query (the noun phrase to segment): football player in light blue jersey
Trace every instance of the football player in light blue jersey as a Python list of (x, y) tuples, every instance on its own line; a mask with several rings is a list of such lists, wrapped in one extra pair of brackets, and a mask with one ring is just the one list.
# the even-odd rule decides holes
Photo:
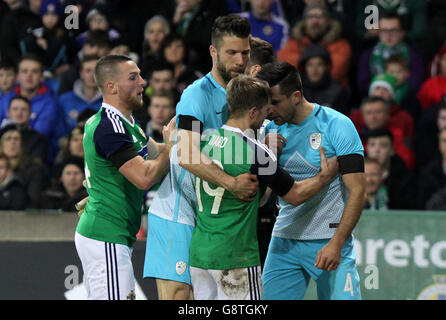
[(296, 68), (284, 62), (274, 62), (263, 66), (257, 77), (267, 81), (272, 89), (272, 106), (269, 110), (269, 117), (272, 121), (266, 126), (266, 133), (278, 132), (276, 136), (268, 135), (268, 139), (278, 144), (279, 163), (297, 181), (311, 177), (319, 172), (320, 162), (319, 147), (323, 146), (327, 157), (338, 156), (340, 174), (308, 201), (296, 207), (290, 205), (279, 199), (280, 209), (274, 228), (265, 263), (263, 274), (263, 299), (296, 300), (304, 297), (310, 278), (315, 279), (319, 299), (361, 299), (359, 277), (356, 266), (352, 232), (360, 217), (365, 193), (364, 178), (364, 150), (359, 136), (351, 120), (333, 109), (309, 102), (303, 97), (301, 80)]
[(144, 273), (144, 277), (156, 278), (159, 298), (164, 300), (181, 299), (191, 299), (189, 263), (189, 245), (195, 222), (195, 194), (192, 181), (193, 174), (211, 183), (224, 187), (242, 200), (252, 201), (257, 193), (258, 183), (256, 176), (251, 174), (245, 174), (235, 177), (229, 175), (215, 165), (200, 152), (201, 137), (209, 130), (220, 128), (228, 119), (228, 109), (226, 101), (226, 84), (234, 77), (244, 72), (249, 58), (249, 46), (250, 26), (248, 20), (233, 14), (217, 18), (214, 23), (210, 51), (213, 63), (212, 70), (202, 78), (197, 80), (184, 91), (176, 109), (176, 118), (178, 130), (178, 142), (170, 155), (171, 163), (170, 173), (164, 179), (150, 208), (148, 216), (148, 230)]

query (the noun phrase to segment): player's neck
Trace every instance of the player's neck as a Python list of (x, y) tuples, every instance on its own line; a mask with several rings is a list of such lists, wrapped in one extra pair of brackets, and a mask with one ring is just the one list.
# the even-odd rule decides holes
[(226, 88), (227, 83), (226, 82), (222, 77), (216, 68), (212, 68), (211, 73), (211, 74), (213, 78), (218, 84), (224, 88)]
[(247, 120), (243, 118), (230, 118), (226, 123), (226, 125), (232, 127), (240, 129), (243, 132), (247, 132), (247, 130), (251, 128), (248, 120)]
[(103, 102), (108, 104), (112, 106), (121, 112), (124, 117), (131, 123), (133, 122), (131, 114), (132, 114), (132, 110), (124, 107), (119, 101), (115, 101), (115, 99), (112, 99), (105, 97), (103, 98)]
[(307, 100), (303, 98), (300, 104), (296, 106), (296, 111), (291, 123), (295, 124), (299, 124), (301, 123), (310, 116), (313, 111), (314, 107), (315, 107), (313, 103), (308, 102)]

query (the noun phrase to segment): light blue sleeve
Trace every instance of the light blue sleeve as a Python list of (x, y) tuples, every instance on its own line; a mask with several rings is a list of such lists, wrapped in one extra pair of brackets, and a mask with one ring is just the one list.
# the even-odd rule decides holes
[(352, 121), (346, 116), (340, 115), (331, 121), (328, 129), (330, 139), (332, 144), (335, 151), (336, 156), (339, 156), (351, 154), (359, 154), (364, 156), (364, 149), (359, 135)]
[(207, 99), (200, 87), (194, 86), (185, 90), (181, 96), (181, 98), (176, 107), (176, 117), (177, 115), (176, 121), (178, 126), (178, 120), (180, 115), (184, 115), (191, 116), (197, 119), (203, 123), (205, 123), (205, 114), (204, 109), (207, 104)]

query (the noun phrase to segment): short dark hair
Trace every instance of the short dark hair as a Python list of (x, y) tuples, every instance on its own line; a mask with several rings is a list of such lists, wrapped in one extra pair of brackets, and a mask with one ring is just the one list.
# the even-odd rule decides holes
[(40, 63), (41, 71), (42, 72), (43, 72), (44, 64), (41, 57), (39, 55), (32, 53), (26, 53), (22, 55), (17, 65), (20, 66), (20, 64), (24, 61), (33, 61), (38, 63), (39, 65)]
[(271, 96), (271, 89), (266, 81), (247, 75), (241, 74), (230, 80), (226, 89), (226, 96), (228, 104), (230, 118), (241, 116), (251, 108), (255, 106), (261, 108), (266, 105), (267, 105)]
[(167, 98), (171, 101), (171, 105), (174, 109), (175, 108), (177, 100), (177, 97), (173, 90), (153, 90), (153, 92), (151, 96), (151, 101), (149, 102), (152, 102), (154, 97), (163, 97)]
[(99, 30), (95, 30), (93, 31), (89, 30), (86, 35), (85, 44), (87, 44), (93, 46), (98, 46), (104, 48), (110, 48), (111, 46), (111, 41), (110, 39), (107, 31)]
[(24, 101), (28, 106), (31, 112), (31, 104), (30, 100), (25, 97), (20, 95), (15, 95), (17, 96), (12, 97), (10, 101), (9, 100), (8, 109), (9, 110), (11, 105), (13, 101), (18, 100)]
[(275, 59), (275, 54), (273, 46), (268, 42), (264, 40), (257, 37), (250, 37), (250, 58), (248, 64), (251, 66), (257, 64), (261, 66), (267, 63), (273, 62)]
[(402, 29), (404, 28), (403, 21), (401, 17), (397, 12), (391, 10), (389, 11), (382, 11), (384, 12), (380, 13), (379, 20), (384, 20), (382, 19), (391, 20), (398, 20), (400, 28)]
[(17, 65), (11, 61), (6, 61), (5, 59), (4, 61), (0, 61), (0, 70), (11, 70), (15, 73), (17, 73)]
[(150, 74), (150, 78), (152, 76), (153, 72), (159, 71), (163, 71), (168, 70), (172, 72), (173, 75), (175, 70), (174, 66), (170, 63), (166, 61), (163, 59), (158, 59), (151, 70)]
[(389, 111), (391, 104), (390, 106), (390, 102), (386, 100), (381, 97), (375, 96), (369, 96), (367, 97), (366, 97), (362, 100), (360, 105), (360, 109), (362, 109), (364, 105), (372, 103), (376, 103), (378, 102), (384, 104), (387, 108)]
[(381, 128), (377, 129), (371, 130), (370, 129), (367, 139), (373, 138), (388, 137), (391, 141), (393, 145), (393, 140), (394, 138), (392, 133), (389, 129), (385, 128)]
[(401, 55), (396, 55), (398, 54), (390, 56), (386, 61), (385, 59), (385, 68), (386, 68), (391, 64), (393, 63), (398, 64), (408, 71), (410, 70), (410, 64), (408, 59)]
[(228, 36), (240, 38), (249, 38), (251, 31), (250, 24), (247, 18), (240, 17), (238, 14), (229, 14), (224, 16), (219, 16), (214, 22), (211, 33), (211, 42), (214, 47), (219, 48), (221, 43), (222, 36)]
[(286, 62), (282, 62), (277, 61), (265, 64), (257, 75), (257, 77), (268, 82), (270, 87), (274, 87), (275, 85), (279, 85), (280, 93), (288, 97), (290, 97), (293, 92), (298, 91), (303, 93), (302, 82), (298, 70), (293, 66)]
[(126, 56), (122, 55), (106, 55), (98, 60), (98, 62), (96, 66), (95, 71), (94, 77), (97, 85), (101, 91), (105, 90), (103, 86), (105, 79), (111, 75), (115, 75), (118, 71), (118, 64), (123, 63), (129, 61), (133, 61), (132, 59)]

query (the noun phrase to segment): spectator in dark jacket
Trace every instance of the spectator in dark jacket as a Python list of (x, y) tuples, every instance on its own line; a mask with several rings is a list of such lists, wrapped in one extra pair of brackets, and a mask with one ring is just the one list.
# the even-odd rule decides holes
[(63, 9), (59, 0), (43, 0), (39, 12), (42, 19), (43, 26), (35, 29), (30, 30), (29, 35), (20, 41), (21, 54), (29, 52), (39, 55), (43, 62), (45, 70), (49, 72), (56, 77), (69, 68), (69, 64), (73, 63), (75, 55), (77, 52), (74, 41), (69, 38), (63, 26)]
[(24, 210), (26, 207), (28, 202), (26, 192), (21, 184), (14, 175), (11, 169), (8, 158), (5, 154), (0, 153), (0, 210)]
[(309, 101), (317, 103), (324, 106), (330, 107), (348, 116), (350, 114), (349, 101), (349, 93), (347, 89), (339, 83), (331, 78), (331, 59), (330, 54), (324, 46), (317, 44), (309, 44), (305, 49), (302, 54), (299, 61), (299, 69), (302, 79), (302, 83), (305, 96)]
[(0, 22), (2, 23), (0, 40), (1, 46), (2, 60), (7, 60), (15, 62), (13, 63), (18, 63), (21, 56), (20, 46), (19, 45), (20, 41), (28, 35), (28, 29), (34, 29), (42, 25), (40, 17), (38, 14), (33, 12), (23, 4), (23, 1), (19, 0), (9, 0), (5, 2), (8, 4), (10, 10), (6, 13), (5, 13)]
[(20, 130), (24, 149), (27, 154), (31, 156), (39, 159), (44, 163), (46, 163), (48, 151), (48, 141), (46, 137), (35, 130), (28, 124), (31, 116), (31, 104), (27, 98), (20, 96), (15, 96), (10, 101), (8, 112), (8, 120), (15, 122), (18, 126)]
[(421, 171), (419, 177), (418, 187), (417, 200), (418, 209), (422, 210), (426, 210), (426, 205), (429, 200), (435, 192), (439, 191), (441, 188), (446, 187), (446, 128), (443, 128), (440, 132), (438, 138), (438, 144), (441, 156), (435, 159), (424, 167)]
[(377, 160), (381, 165), (383, 169), (384, 184), (387, 188), (389, 200), (388, 205), (388, 209), (406, 209), (410, 210), (416, 208), (416, 177), (412, 171), (408, 169), (404, 162), (395, 152), (393, 146), (393, 137), (391, 132), (387, 129), (379, 129), (370, 131), (367, 142), (367, 155), (369, 158)]
[(30, 200), (28, 207), (34, 208), (38, 207), (42, 191), (47, 185), (47, 170), (40, 160), (32, 157), (25, 153), (22, 144), (22, 140), (20, 132), (18, 128), (15, 124), (10, 124), (3, 127), (0, 131), (0, 151), (8, 157), (11, 168), (14, 174), (24, 187)]
[(166, 61), (174, 66), (174, 74), (176, 81), (176, 87), (179, 93), (183, 92), (183, 91), (187, 86), (203, 76), (203, 75), (200, 71), (196, 70), (189, 64), (187, 56), (188, 52), (185, 44), (181, 37), (175, 34), (171, 34), (166, 36), (161, 44), (160, 49), (160, 53)]
[(225, 1), (217, 0), (177, 0), (174, 16), (170, 19), (173, 23), (173, 31), (180, 35), (184, 40), (189, 50), (190, 63), (192, 67), (203, 73), (207, 73), (211, 68), (212, 64), (211, 58), (209, 52), (209, 45), (211, 41), (211, 31), (214, 20), (219, 16), (227, 14), (228, 10)]
[(88, 196), (88, 194), (83, 186), (83, 180), (85, 179), (84, 172), (84, 163), (82, 158), (74, 157), (70, 157), (64, 162), (61, 175), (59, 181), (44, 192), (42, 196), (41, 208), (50, 209), (56, 209), (68, 212), (76, 212), (75, 204), (82, 200), (84, 198)]

